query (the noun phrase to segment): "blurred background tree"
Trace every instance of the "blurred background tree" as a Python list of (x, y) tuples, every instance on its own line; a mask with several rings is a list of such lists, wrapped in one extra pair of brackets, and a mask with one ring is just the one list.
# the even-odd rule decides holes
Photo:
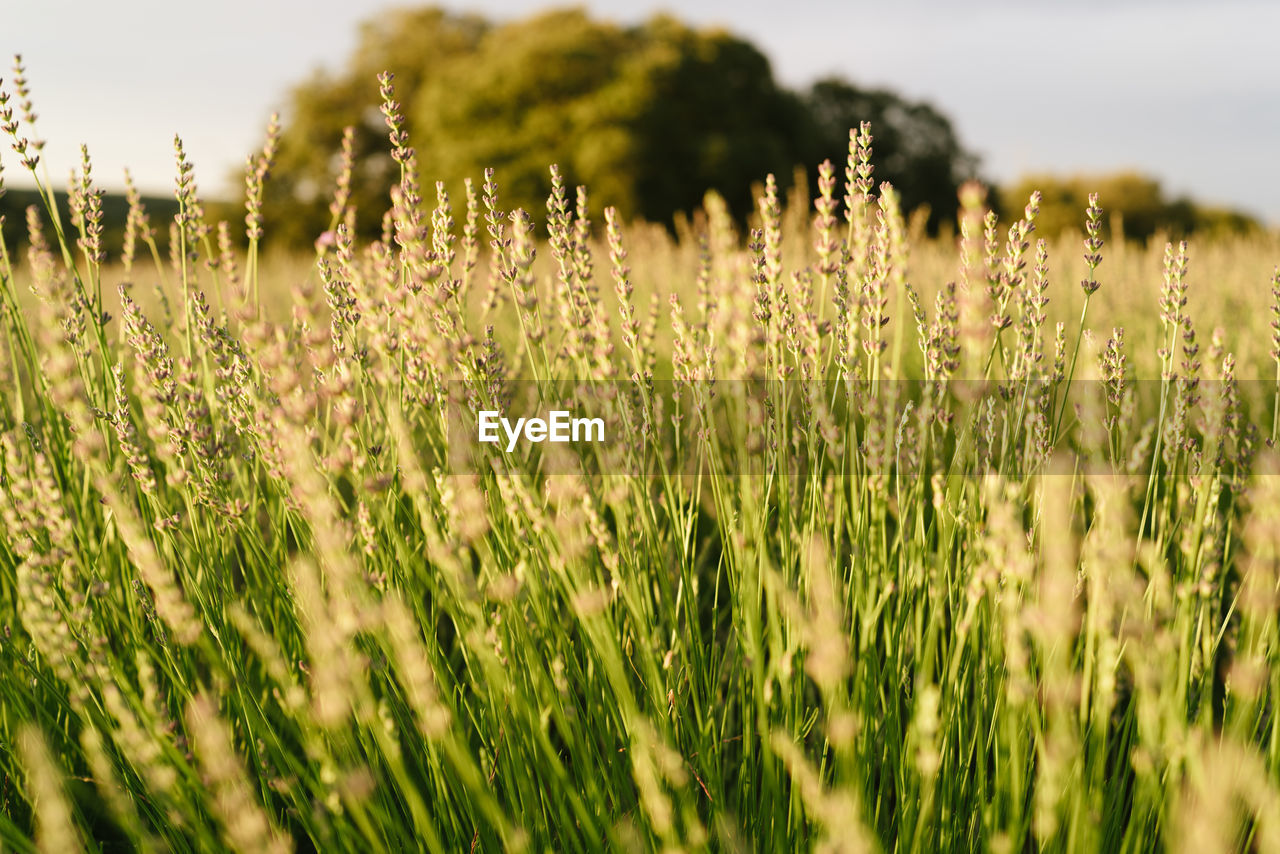
[[(289, 94), (277, 164), (264, 194), (267, 239), (290, 246), (308, 246), (329, 224), (328, 204), (337, 176), (343, 127), (354, 125), (356, 165), (352, 191), (361, 233), (376, 235), (395, 175), (379, 105), (377, 74), (390, 69), (418, 159), (425, 205), (434, 203), (433, 181), (444, 180), (457, 207), (462, 205), (462, 179), (471, 176), (478, 186), (485, 167), (496, 168), (502, 209), (524, 208), (540, 220), (550, 188), (548, 164), (559, 163), (568, 185), (587, 184), (595, 209), (611, 203), (624, 215), (667, 224), (698, 207), (709, 188), (720, 192), (739, 221), (752, 213), (751, 188), (772, 171), (786, 190), (798, 166), (812, 179), (818, 163), (829, 157), (842, 175), (850, 128), (870, 120), (874, 137), (875, 180), (893, 182), (908, 212), (926, 208), (930, 232), (955, 219), (958, 186), (977, 172), (978, 158), (963, 146), (949, 119), (933, 106), (881, 89), (864, 89), (837, 77), (819, 80), (802, 93), (789, 92), (774, 80), (768, 59), (753, 45), (720, 29), (695, 29), (665, 14), (635, 27), (594, 19), (581, 9), (561, 9), (503, 23), (435, 8), (410, 8), (381, 14), (363, 25), (357, 47), (339, 71), (318, 71)], [(1034, 187), (1043, 191), (1040, 234), (1052, 235), (1080, 224), (1090, 191), (1097, 191), (1129, 237), (1144, 239), (1159, 230), (1172, 234), (1242, 232), (1259, 226), (1248, 215), (1165, 197), (1157, 181), (1134, 173), (1079, 177), (1030, 176), (989, 196), (996, 209), (1019, 215)]]
[[(740, 222), (752, 213), (752, 190), (772, 171), (785, 191), (798, 175), (797, 199), (810, 190), (818, 162), (831, 158), (842, 181), (849, 129), (872, 122), (876, 182), (894, 183), (908, 211), (927, 208), (930, 231), (954, 222), (958, 186), (976, 173), (978, 160), (961, 142), (949, 119), (935, 107), (882, 89), (865, 89), (838, 78), (822, 79), (798, 94), (779, 85), (759, 48), (721, 29), (695, 29), (665, 14), (631, 27), (595, 19), (581, 9), (557, 10), (503, 23), (431, 7), (384, 11), (362, 25), (356, 47), (340, 64), (316, 71), (287, 94), (275, 167), (264, 189), (266, 244), (283, 249), (307, 248), (330, 224), (329, 204), (338, 175), (343, 128), (353, 127), (355, 166), (351, 190), (362, 235), (377, 235), (398, 170), (391, 159), (378, 91), (378, 73), (391, 70), (419, 164), (425, 205), (434, 205), (434, 180), (445, 180), (457, 211), (463, 206), (462, 180), (469, 176), (479, 185), (485, 166), (496, 168), (502, 208), (524, 207), (540, 221), (550, 187), (548, 164), (559, 163), (568, 185), (587, 184), (595, 214), (607, 203), (624, 213), (671, 226), (699, 206), (707, 190), (717, 190)], [(1090, 176), (1032, 175), (989, 195), (989, 202), (1006, 217), (1020, 214), (1033, 188), (1044, 193), (1038, 233), (1049, 236), (1079, 225), (1092, 190), (1129, 236), (1244, 233), (1261, 226), (1244, 213), (1166, 197), (1157, 180), (1133, 172)], [(36, 196), (16, 189), (0, 202), (9, 247), (26, 242), (23, 210)], [(114, 250), (120, 242), (127, 205), (120, 194), (104, 198), (108, 244)], [(147, 199), (159, 240), (165, 241), (175, 206), (172, 198)], [(242, 234), (243, 204), (209, 200), (209, 211)]]
[(807, 166), (830, 158), (840, 175), (847, 152), (849, 132), (863, 121), (870, 121), (874, 140), (874, 179), (877, 185), (886, 180), (894, 185), (907, 212), (927, 205), (929, 230), (935, 231), (941, 222), (954, 222), (958, 206), (958, 186), (977, 173), (978, 158), (963, 148), (949, 120), (928, 103), (912, 102), (884, 89), (864, 90), (838, 78), (827, 78), (814, 83), (803, 97), (814, 131)]
[(1059, 176), (1044, 174), (1029, 175), (1000, 190), (999, 206), (1010, 215), (1020, 214), (1034, 190), (1040, 190), (1042, 197), (1036, 233), (1049, 238), (1069, 229), (1080, 230), (1089, 194), (1096, 191), (1108, 216), (1105, 226), (1109, 232), (1116, 226), (1126, 237), (1145, 241), (1160, 231), (1173, 240), (1193, 234), (1213, 237), (1245, 233), (1262, 228), (1258, 220), (1238, 211), (1198, 204), (1184, 197), (1167, 199), (1158, 180), (1136, 172), (1127, 171), (1098, 175)]
[(490, 25), (478, 16), (452, 14), (436, 8), (391, 10), (363, 23), (357, 46), (340, 71), (318, 70), (289, 94), (276, 162), (264, 192), (264, 226), (268, 241), (291, 246), (307, 246), (330, 225), (328, 206), (340, 166), (340, 152), (344, 127), (353, 126), (355, 163), (351, 201), (358, 209), (358, 228), (366, 233), (375, 232), (389, 203), (388, 190), (397, 173), (389, 154), (386, 125), (380, 112), (377, 75), (386, 69), (394, 72), (398, 100), (406, 105), (428, 77), (440, 74), (451, 59), (473, 54)]
[[(27, 209), (35, 206), (47, 240), (55, 240), (50, 220), (43, 200), (36, 189), (7, 188), (0, 192), (0, 232), (8, 248), (20, 256), (23, 248), (28, 245)], [(129, 204), (123, 193), (105, 193), (102, 199), (102, 208), (104, 229), (102, 237), (104, 249), (113, 257), (118, 257), (123, 247)], [(169, 238), (169, 227), (179, 209), (176, 199), (172, 196), (143, 195), (141, 199), (147, 213), (157, 246), (163, 257), (167, 257)], [(69, 212), (69, 200), (65, 190), (54, 190), (55, 201), (66, 229), (72, 228)], [(140, 244), (136, 249), (137, 255), (150, 263), (148, 248)]]
[(504, 208), (522, 207), (540, 215), (551, 187), (547, 165), (558, 162), (570, 184), (587, 184), (594, 198), (616, 206), (623, 215), (668, 221), (675, 211), (696, 206), (709, 186), (721, 189), (736, 214), (745, 214), (750, 204), (749, 185), (770, 171), (785, 173), (801, 155), (793, 129), (806, 118), (798, 99), (775, 85), (767, 59), (754, 47), (721, 31), (694, 31), (669, 17), (658, 17), (634, 29), (592, 20), (581, 10), (554, 11), (491, 29), (472, 54), (459, 57), (426, 81), (413, 100), (411, 132), (425, 172), (459, 187), (462, 176), (479, 176), (487, 165), (496, 168)]
[(827, 156), (842, 170), (849, 126), (873, 121), (878, 180), (893, 180), (908, 207), (929, 204), (935, 222), (954, 213), (958, 183), (971, 174), (977, 159), (962, 149), (947, 119), (928, 105), (909, 103), (884, 90), (865, 92), (837, 79), (825, 80), (801, 95), (778, 86), (767, 59), (755, 46), (724, 31), (694, 29), (667, 15), (630, 27), (593, 19), (581, 10), (555, 10), (501, 25), (428, 7), (383, 15), (363, 27), (358, 47), (340, 72), (319, 72), (290, 93), (277, 164), (264, 199), (266, 234), (283, 243), (305, 245), (328, 226), (327, 198), (336, 180), (343, 127), (356, 126), (354, 198), (360, 212), (358, 228), (367, 235), (376, 232), (394, 173), (378, 108), (377, 72), (391, 69), (430, 203), (432, 180), (444, 180), (459, 205), (464, 176), (479, 180), (485, 166), (496, 168), (503, 208), (523, 207), (540, 217), (550, 186), (548, 165), (558, 162), (569, 184), (587, 184), (596, 204), (611, 203), (624, 214), (670, 224), (678, 212), (696, 209), (708, 189), (718, 190), (739, 219), (751, 212), (751, 186), (772, 171), (786, 187), (797, 165), (813, 166)]

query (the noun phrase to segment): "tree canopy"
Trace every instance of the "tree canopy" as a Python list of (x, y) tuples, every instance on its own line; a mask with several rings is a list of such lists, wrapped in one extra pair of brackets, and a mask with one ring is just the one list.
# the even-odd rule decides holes
[(949, 120), (928, 103), (907, 101), (886, 89), (863, 90), (837, 78), (826, 78), (815, 83), (803, 97), (814, 133), (809, 163), (828, 159), (837, 164), (843, 161), (848, 145), (849, 129), (858, 127), (860, 121), (871, 121), (874, 136), (875, 180), (891, 182), (899, 192), (902, 204), (907, 211), (928, 205), (931, 228), (943, 221), (953, 222), (958, 206), (957, 189), (962, 182), (976, 173), (977, 158), (963, 149)]
[(354, 174), (352, 178), (351, 203), (361, 212), (363, 229), (376, 228), (382, 212), (388, 207), (387, 193), (395, 174), (388, 147), (386, 126), (379, 110), (379, 72), (392, 70), (402, 102), (406, 93), (416, 92), (428, 76), (440, 73), (450, 60), (472, 55), (490, 24), (472, 15), (455, 15), (436, 8), (388, 10), (362, 24), (357, 46), (341, 71), (319, 70), (290, 93), (274, 168), (264, 190), (264, 222), (268, 238), (294, 245), (304, 245), (315, 239), (330, 223), (327, 201), (338, 175), (344, 128), (353, 127)]
[[(0, 236), (10, 251), (19, 251), (28, 245), (27, 210), (33, 206), (48, 240), (53, 238), (52, 228), (43, 198), (36, 189), (6, 188), (0, 195)], [(101, 200), (103, 226), (102, 242), (105, 250), (113, 256), (118, 256), (124, 244), (129, 204), (127, 197), (120, 193), (104, 193)], [(156, 196), (148, 195), (139, 197), (148, 215), (157, 246), (163, 252), (167, 252), (169, 237), (168, 227), (178, 210), (178, 204), (172, 196)], [(55, 203), (65, 218), (64, 225), (70, 229), (69, 202), (66, 190), (54, 190)]]
[(749, 185), (767, 172), (788, 170), (797, 154), (791, 129), (804, 118), (798, 99), (776, 87), (767, 60), (753, 47), (720, 31), (695, 32), (669, 17), (658, 17), (641, 27), (628, 29), (589, 19), (582, 11), (554, 11), (488, 31), (474, 53), (427, 79), (413, 101), (411, 133), (422, 153), (424, 171), (451, 177), (479, 174), (486, 165), (496, 167), (507, 203), (538, 210), (549, 192), (548, 163), (558, 162), (571, 182), (584, 183), (624, 214), (664, 220), (675, 210), (695, 206), (710, 185), (725, 191), (732, 207), (743, 211), (750, 202)]
[(290, 93), (276, 166), (265, 196), (266, 233), (292, 243), (310, 242), (330, 221), (326, 202), (336, 180), (343, 127), (355, 127), (353, 196), (363, 232), (376, 230), (395, 174), (379, 104), (377, 73), (390, 69), (424, 182), (443, 179), (456, 199), (464, 176), (479, 180), (485, 166), (496, 168), (502, 206), (540, 212), (550, 189), (549, 164), (558, 163), (570, 184), (588, 184), (594, 199), (616, 206), (622, 214), (663, 222), (698, 205), (709, 188), (719, 191), (739, 218), (751, 211), (750, 186), (772, 171), (785, 183), (796, 165), (812, 167), (824, 157), (843, 164), (850, 127), (870, 119), (876, 138), (877, 180), (893, 180), (908, 207), (930, 204), (936, 219), (954, 212), (957, 187), (976, 161), (962, 149), (947, 119), (927, 105), (910, 103), (887, 91), (862, 91), (841, 80), (825, 80), (801, 95), (777, 85), (767, 58), (752, 44), (719, 29), (694, 29), (665, 14), (634, 27), (593, 19), (583, 10), (555, 10), (504, 24), (427, 7), (383, 13), (363, 26), (357, 48), (340, 71), (320, 71)]
[(1198, 204), (1185, 197), (1167, 198), (1158, 180), (1136, 172), (1128, 171), (1097, 175), (1029, 175), (1002, 189), (998, 200), (1002, 208), (1012, 211), (1021, 210), (1034, 190), (1039, 190), (1042, 195), (1036, 226), (1039, 233), (1051, 237), (1067, 229), (1080, 229), (1090, 193), (1097, 192), (1112, 224), (1119, 224), (1127, 237), (1145, 240), (1160, 230), (1172, 238), (1183, 237), (1193, 232), (1215, 236), (1244, 233), (1261, 227), (1257, 220), (1241, 212)]

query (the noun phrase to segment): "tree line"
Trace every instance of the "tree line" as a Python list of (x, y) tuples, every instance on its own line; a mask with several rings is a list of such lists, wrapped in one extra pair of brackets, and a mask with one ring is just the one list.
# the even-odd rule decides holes
[[(707, 190), (717, 190), (740, 221), (752, 212), (752, 188), (771, 172), (786, 186), (801, 165), (815, 188), (816, 165), (828, 158), (843, 172), (850, 128), (873, 123), (875, 180), (893, 182), (907, 211), (923, 209), (930, 232), (955, 221), (959, 185), (978, 174), (978, 156), (961, 143), (949, 119), (929, 104), (832, 77), (795, 92), (779, 85), (764, 54), (752, 44), (722, 29), (696, 29), (666, 14), (632, 27), (595, 19), (581, 9), (554, 10), (506, 23), (426, 6), (385, 11), (363, 23), (356, 47), (341, 67), (320, 69), (287, 93), (275, 160), (263, 197), (265, 240), (277, 248), (306, 248), (332, 224), (329, 202), (342, 169), (344, 134), (350, 133), (352, 203), (358, 211), (357, 232), (376, 237), (400, 168), (391, 157), (378, 76), (388, 69), (425, 187), (423, 205), (434, 205), (434, 181), (442, 180), (458, 209), (466, 177), (479, 186), (485, 167), (496, 169), (501, 207), (541, 213), (550, 190), (549, 164), (558, 163), (569, 185), (587, 185), (594, 205), (611, 204), (623, 215), (669, 224), (700, 205)], [(1047, 236), (1078, 224), (1089, 190), (1100, 191), (1128, 235), (1242, 232), (1260, 226), (1241, 212), (1199, 206), (1186, 198), (1168, 199), (1154, 178), (1127, 174), (1088, 177), (1034, 176), (989, 194), (989, 203), (1019, 213), (1033, 188), (1043, 191), (1039, 231)], [(9, 246), (25, 238), (24, 211), (34, 192), (12, 191), (0, 201)], [(127, 208), (123, 198), (110, 193), (103, 199), (109, 248), (120, 241)], [(147, 199), (162, 244), (176, 206), (171, 200)], [(210, 212), (234, 225), (244, 220), (240, 203), (211, 203)]]
[(698, 208), (707, 189), (716, 189), (739, 218), (750, 213), (752, 186), (770, 172), (787, 181), (798, 163), (812, 169), (827, 157), (843, 169), (850, 128), (868, 119), (875, 129), (876, 179), (893, 181), (908, 209), (928, 205), (933, 224), (954, 217), (958, 184), (975, 174), (977, 159), (961, 145), (948, 119), (929, 104), (908, 101), (889, 91), (859, 88), (844, 80), (827, 78), (798, 93), (777, 84), (765, 54), (748, 42), (720, 29), (695, 29), (665, 14), (633, 27), (594, 19), (581, 9), (555, 10), (503, 24), (429, 7), (384, 13), (363, 25), (357, 48), (339, 71), (321, 70), (291, 92), (265, 207), (266, 231), (293, 243), (312, 239), (330, 221), (325, 200), (337, 179), (344, 128), (354, 128), (352, 200), (361, 212), (360, 230), (375, 234), (396, 169), (388, 153), (387, 129), (380, 111), (378, 72), (389, 69), (424, 181), (443, 180), (455, 200), (467, 176), (479, 183), (484, 167), (496, 168), (503, 208), (541, 212), (550, 189), (549, 164), (557, 162), (570, 185), (583, 184), (625, 216), (669, 223), (677, 212)]

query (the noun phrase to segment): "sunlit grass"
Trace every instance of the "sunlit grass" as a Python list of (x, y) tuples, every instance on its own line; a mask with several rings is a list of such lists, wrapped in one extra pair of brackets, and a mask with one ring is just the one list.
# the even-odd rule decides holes
[[(312, 258), (258, 258), (252, 220), (247, 254), (205, 221), (190, 174), (181, 170), (175, 258), (106, 259), (98, 249), (88, 159), (75, 211), (59, 211), (62, 234), (33, 235), (27, 257), (0, 256), (4, 334), (0, 341), (0, 625), (0, 842), (6, 850), (700, 850), (1271, 850), (1280, 831), (1277, 631), (1280, 486), (1268, 441), (1275, 436), (1274, 235), (1180, 248), (1036, 241), (1034, 200), (1013, 224), (987, 220), (978, 190), (966, 187), (958, 241), (931, 241), (908, 229), (891, 188), (874, 186), (868, 129), (852, 140), (847, 188), (826, 168), (816, 213), (781, 205), (768, 181), (748, 233), (739, 235), (714, 195), (677, 241), (650, 227), (598, 222), (559, 180), (541, 222), (502, 210), (500, 176), (477, 176), (472, 199), (436, 197), (401, 138), (388, 241), (356, 245), (340, 225), (351, 213), (339, 192), (333, 239)], [(474, 472), (450, 465), (449, 388), (491, 403), (514, 377), (568, 390), (588, 380), (621, 388), (610, 425), (634, 430), (595, 455), (510, 457), (495, 449)], [(661, 430), (674, 410), (665, 379), (704, 395), (684, 418), (723, 416), (720, 432), (691, 432), (693, 469), (675, 472), (639, 429)], [(1083, 280), (1101, 283), (1084, 313)]]

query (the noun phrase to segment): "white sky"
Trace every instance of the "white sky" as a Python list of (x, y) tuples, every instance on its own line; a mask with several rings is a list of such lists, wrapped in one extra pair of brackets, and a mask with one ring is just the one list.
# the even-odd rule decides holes
[[(782, 83), (799, 87), (826, 73), (843, 74), (856, 84), (889, 86), (912, 98), (927, 99), (952, 118), (965, 145), (981, 154), (985, 174), (1002, 181), (1030, 171), (1140, 169), (1162, 179), (1168, 191), (1244, 208), (1280, 225), (1280, 3), (1275, 0), (1075, 0), (1069, 3), (1002, 0), (906, 0), (860, 3), (741, 0), (732, 4), (683, 0), (678, 15), (692, 23), (724, 25), (767, 52)], [(88, 143), (99, 182), (115, 189), (127, 164), (144, 190), (168, 193), (173, 183), (172, 134), (181, 133), (205, 195), (233, 191), (225, 177), (258, 144), (271, 109), (282, 106), (288, 88), (320, 64), (339, 68), (354, 45), (357, 23), (389, 5), (371, 0), (225, 0), (187, 5), (149, 0), (91, 3), (62, 0), (0, 0), (0, 73), (9, 85), (8, 56), (21, 51), (26, 61), (50, 168), (58, 185), (78, 159), (78, 144)], [(584, 4), (600, 16), (633, 23), (674, 4), (593, 0)], [(523, 16), (547, 4), (523, 0), (444, 4), (501, 18)], [(5, 140), (0, 152), (8, 184), (21, 185), (20, 169)]]

